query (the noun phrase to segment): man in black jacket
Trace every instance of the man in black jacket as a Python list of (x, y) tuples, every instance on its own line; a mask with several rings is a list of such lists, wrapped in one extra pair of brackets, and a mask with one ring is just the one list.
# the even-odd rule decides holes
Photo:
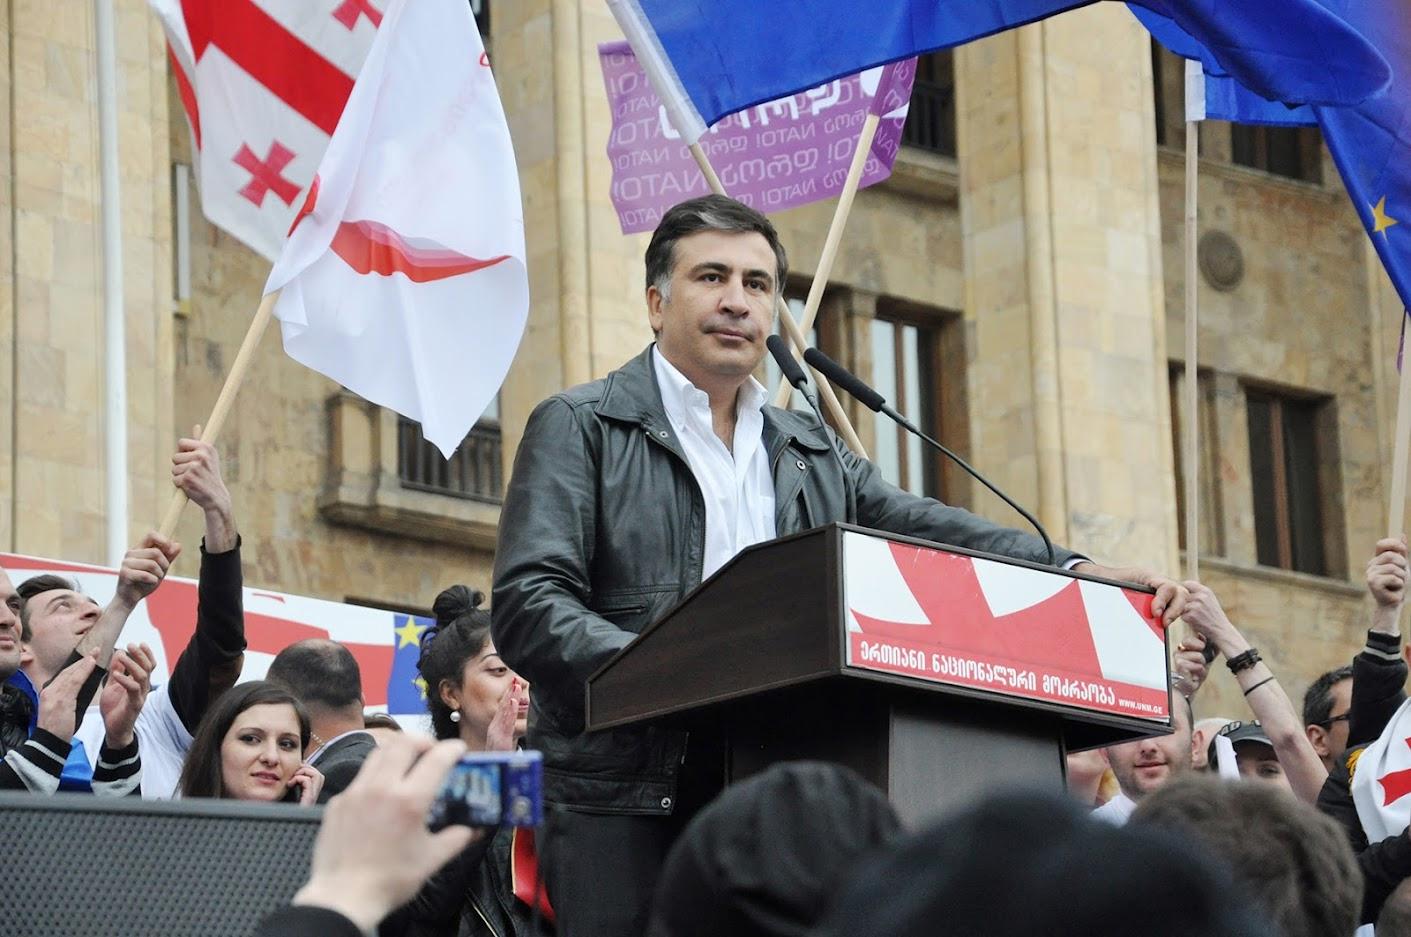
[(305, 639), (283, 649), (271, 663), (265, 679), (282, 684), (304, 703), (310, 717), (313, 748), (305, 760), (323, 773), (325, 780), (318, 799), (320, 804), (346, 789), (376, 746), (373, 736), (365, 730), (360, 669), (351, 652), (341, 644), (325, 639)]
[[(556, 394), (537, 408), (526, 426), (502, 511), (493, 600), (493, 639), (505, 662), (532, 682), (533, 712), (527, 743), (545, 754), (545, 800), (559, 809), (545, 847), (549, 894), (561, 922), (575, 935), (640, 933), (661, 861), (680, 827), (719, 787), (719, 771), (704, 740), (657, 728), (583, 733), (585, 679), (745, 545), (841, 520), (998, 554), (1047, 562), (1040, 540), (897, 488), (808, 417), (764, 405), (765, 391), (751, 376), (762, 360), (788, 262), (772, 224), (757, 211), (718, 195), (679, 204), (664, 216), (646, 252), (648, 317), (657, 342), (609, 377)], [(1062, 565), (1159, 586), (1154, 609), (1169, 621), (1179, 613), (1183, 592), (1176, 583), (1142, 570), (1102, 570), (1066, 549), (1056, 559)]]
[(1350, 786), (1361, 751), (1381, 734), (1406, 697), (1405, 691), (1408, 669), (1401, 652), (1399, 618), (1408, 576), (1406, 542), (1394, 538), (1381, 540), (1367, 570), (1367, 586), (1374, 599), (1373, 627), (1368, 631), (1366, 647), (1354, 658), (1347, 749), (1336, 761), (1318, 797), (1317, 807), (1344, 825), (1365, 881), (1361, 922), (1372, 923), (1385, 900), (1401, 882), (1411, 876), (1411, 839), (1406, 832), (1370, 844), (1358, 817)]

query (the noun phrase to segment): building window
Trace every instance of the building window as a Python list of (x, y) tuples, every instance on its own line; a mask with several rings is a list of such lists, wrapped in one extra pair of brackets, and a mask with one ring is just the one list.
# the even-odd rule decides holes
[(472, 11), (483, 40), (487, 40), (490, 35), (490, 0), (469, 0)]
[(498, 395), (448, 461), (437, 448), (423, 438), (420, 424), (398, 415), (398, 476), (404, 488), (499, 504), (503, 495), (502, 446)]
[[(1206, 370), (1199, 370), (1196, 415), (1198, 439), (1199, 556), (1225, 556), (1222, 504), (1216, 455), (1218, 440), (1214, 374)], [(1179, 547), (1187, 550), (1186, 500), (1185, 383), (1185, 368), (1183, 363), (1171, 362), (1168, 368)]]
[(902, 138), (902, 143), (947, 157), (956, 157), (956, 129), (954, 59), (951, 49), (921, 55), (917, 62), (917, 70)]
[(1328, 545), (1337, 515), (1336, 506), (1332, 502), (1335, 486), (1328, 483), (1326, 466), (1333, 464), (1333, 407), (1330, 399), (1291, 396), (1249, 388), (1246, 392), (1257, 556), (1259, 564), (1318, 575), (1331, 575)]
[(1284, 127), (1231, 124), (1231, 158), (1234, 163), (1293, 179), (1318, 184), (1322, 183), (1321, 137), (1317, 127)]

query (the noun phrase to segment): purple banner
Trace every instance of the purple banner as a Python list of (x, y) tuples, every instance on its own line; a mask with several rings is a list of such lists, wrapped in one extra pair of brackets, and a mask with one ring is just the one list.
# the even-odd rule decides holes
[[(873, 108), (882, 116), (859, 186), (866, 187), (887, 178), (897, 155), (916, 68), (914, 58), (841, 79), (728, 116), (710, 128), (700, 143), (729, 195), (767, 214), (834, 196), (841, 191), (864, 120)], [(653, 230), (666, 210), (680, 202), (710, 191), (694, 159), (671, 125), (663, 106), (627, 42), (602, 44), (598, 49), (614, 123), (606, 150), (613, 169), (611, 194), (624, 234)]]

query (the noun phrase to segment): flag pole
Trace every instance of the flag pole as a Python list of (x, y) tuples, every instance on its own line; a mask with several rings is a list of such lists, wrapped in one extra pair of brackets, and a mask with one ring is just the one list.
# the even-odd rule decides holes
[(1408, 450), (1411, 446), (1411, 362), (1406, 359), (1406, 318), (1403, 314), (1402, 340), (1399, 358), (1399, 386), (1394, 441), (1393, 460), (1387, 528), (1387, 535), (1393, 538), (1400, 537), (1405, 531), (1405, 511), (1407, 491), (1408, 461)]
[(1199, 487), (1198, 426), (1199, 422), (1197, 237), (1198, 203), (1198, 134), (1205, 108), (1203, 64), (1187, 59), (1186, 66), (1185, 215), (1185, 381), (1185, 419), (1183, 424), (1186, 566), (1187, 580), (1199, 579)]
[[(213, 444), (217, 439), (249, 370), (255, 352), (270, 322), (280, 291), (276, 290), (263, 297), (201, 434), (201, 441)], [(177, 489), (173, 494), (158, 532), (165, 538), (171, 539), (188, 499), (184, 491)]]
[(107, 515), (106, 550), (108, 563), (118, 567), (127, 548), (129, 516), (128, 474), (128, 443), (124, 298), (116, 89), (116, 43), (112, 0), (93, 0), (97, 68), (101, 193), (101, 224), (103, 247), (104, 373), (105, 418), (104, 422), (106, 511)]
[[(879, 115), (869, 111), (861, 130), (855, 151), (828, 230), (816, 272), (812, 280), (799, 326), (800, 331), (805, 334), (813, 326), (823, 293), (830, 278), (835, 259), (880, 121)], [(773, 403), (780, 408), (786, 404), (792, 391), (791, 385), (781, 379)], [(795, 349), (795, 357), (801, 357), (803, 345)]]
[[(852, 451), (867, 459), (867, 453), (840, 402), (826, 379), (814, 372), (815, 383), (826, 408), (836, 424), (839, 434)], [(796, 355), (801, 355), (806, 345), (805, 334), (782, 300), (783, 284), (779, 284), (776, 293), (776, 311), (785, 332), (796, 349)], [(728, 195), (699, 142), (689, 144), (689, 150), (702, 172), (713, 193), (720, 195)]]

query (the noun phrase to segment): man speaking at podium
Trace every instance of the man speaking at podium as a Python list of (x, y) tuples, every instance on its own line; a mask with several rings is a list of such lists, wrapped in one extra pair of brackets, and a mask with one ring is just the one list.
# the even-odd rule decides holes
[[(585, 680), (745, 546), (851, 517), (863, 526), (1041, 563), (1049, 559), (1042, 540), (895, 487), (806, 415), (765, 405), (766, 391), (752, 376), (764, 355), (788, 261), (774, 227), (760, 212), (720, 195), (683, 202), (665, 214), (646, 251), (646, 312), (657, 342), (605, 378), (563, 391), (538, 405), (528, 422), (503, 505), (493, 591), (493, 638), (503, 660), (532, 683), (533, 711), (527, 743), (545, 755), (544, 797), (555, 808), (543, 847), (546, 883), (563, 934), (614, 937), (642, 933), (657, 873), (677, 832), (720, 786), (720, 763), (704, 739), (656, 727), (584, 732)], [(1178, 584), (1145, 570), (1100, 568), (1069, 550), (1057, 551), (1059, 565), (1157, 587), (1154, 609), (1169, 622), (1178, 616), (1183, 594)]]

